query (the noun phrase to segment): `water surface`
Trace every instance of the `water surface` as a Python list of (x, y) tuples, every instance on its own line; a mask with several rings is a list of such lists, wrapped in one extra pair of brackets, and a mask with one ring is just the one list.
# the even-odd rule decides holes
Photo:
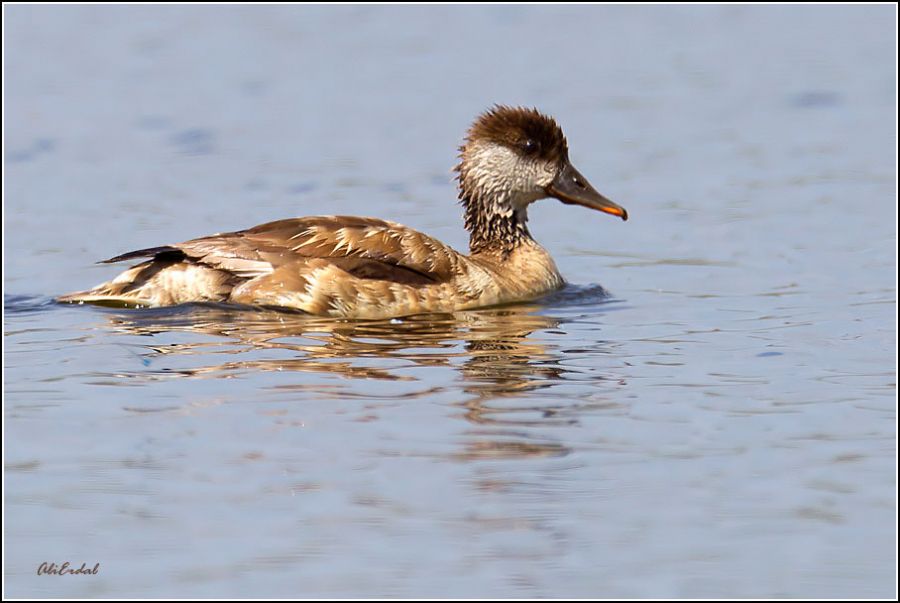
[[(893, 597), (896, 593), (896, 101), (894, 8), (886, 6), (589, 6), (583, 7), (15, 6), (6, 8), (4, 394), (6, 595), (17, 597), (457, 597)], [(452, 314), (356, 323), (212, 304), (142, 311), (55, 305), (52, 296), (110, 279), (118, 268), (93, 263), (125, 251), (312, 213), (363, 214), (401, 221), (462, 249), (467, 243), (450, 172), (462, 134), (473, 116), (494, 102), (537, 106), (557, 117), (568, 136), (572, 160), (599, 190), (629, 210), (628, 223), (548, 200), (531, 210), (530, 230), (552, 253), (570, 286), (540, 302)], [(102, 564), (93, 576), (37, 576), (41, 562)]]

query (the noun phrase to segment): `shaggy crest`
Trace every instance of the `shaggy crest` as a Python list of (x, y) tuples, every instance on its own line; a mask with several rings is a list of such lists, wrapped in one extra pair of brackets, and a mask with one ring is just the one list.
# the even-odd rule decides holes
[[(568, 152), (567, 141), (560, 127), (552, 117), (543, 114), (534, 108), (512, 107), (498, 104), (479, 116), (470, 128), (466, 136), (467, 144), (477, 140), (488, 141), (519, 150), (524, 155), (547, 161), (559, 161), (567, 158)], [(466, 145), (459, 149), (464, 153)]]

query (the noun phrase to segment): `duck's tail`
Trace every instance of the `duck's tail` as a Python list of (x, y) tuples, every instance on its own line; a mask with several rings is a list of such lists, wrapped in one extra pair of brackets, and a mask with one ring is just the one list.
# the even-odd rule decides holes
[(92, 290), (70, 293), (56, 297), (56, 301), (60, 303), (102, 305), (116, 307), (141, 308), (154, 306), (153, 300), (143, 299), (133, 295), (107, 293), (97, 288)]
[(229, 274), (196, 264), (157, 257), (129, 268), (112, 280), (85, 291), (75, 292), (57, 297), (57, 301), (63, 303), (83, 304), (87, 303), (120, 307), (150, 307), (171, 305), (193, 301), (225, 301), (233, 285)]
[(159, 269), (152, 260), (129, 268), (112, 280), (101, 284), (89, 290), (70, 293), (57, 297), (57, 302), (64, 303), (83, 304), (87, 303), (105, 305), (133, 307), (143, 307), (157, 305), (145, 286), (152, 276), (150, 273), (152, 268), (156, 268), (152, 273), (157, 273)]

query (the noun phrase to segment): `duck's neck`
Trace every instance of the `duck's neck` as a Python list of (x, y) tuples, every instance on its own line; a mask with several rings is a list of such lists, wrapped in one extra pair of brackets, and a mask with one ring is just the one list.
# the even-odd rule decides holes
[(533, 240), (527, 228), (527, 212), (525, 207), (518, 208), (502, 199), (492, 198), (485, 198), (481, 196), (465, 196), (461, 195), (461, 200), (464, 207), (465, 228), (470, 232), (470, 252), (474, 254), (478, 253), (491, 252), (506, 257), (519, 246)]
[(543, 191), (529, 184), (533, 175), (522, 171), (520, 158), (509, 148), (493, 143), (471, 139), (461, 150), (461, 161), (457, 167), (459, 187), (459, 198), (464, 208), (465, 227), (470, 233), (470, 253), (492, 252), (503, 258), (522, 245), (533, 241), (527, 227), (527, 208), (529, 204), (545, 195)]

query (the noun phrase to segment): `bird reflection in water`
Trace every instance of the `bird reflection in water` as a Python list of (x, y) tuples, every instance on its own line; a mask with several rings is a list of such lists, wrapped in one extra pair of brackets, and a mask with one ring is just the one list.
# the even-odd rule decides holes
[[(403, 381), (421, 380), (409, 372), (370, 366), (372, 359), (390, 359), (408, 367), (447, 367), (457, 370), (461, 381), (457, 386), (466, 396), (456, 403), (472, 426), (470, 441), (454, 457), (460, 460), (567, 455), (566, 446), (529, 435), (527, 427), (576, 423), (563, 412), (573, 402), (546, 396), (527, 396), (531, 392), (562, 383), (566, 372), (560, 352), (532, 334), (559, 328), (561, 320), (538, 313), (542, 306), (532, 303), (445, 314), (421, 315), (392, 320), (362, 321), (316, 317), (298, 313), (203, 304), (135, 311), (109, 310), (113, 330), (125, 334), (149, 336), (175, 332), (214, 336), (183, 343), (142, 346), (140, 355), (146, 367), (167, 356), (199, 356), (205, 361), (222, 354), (239, 358), (202, 366), (162, 371), (146, 369), (127, 376), (138, 378), (213, 378), (265, 371), (332, 373), (346, 378)], [(405, 397), (425, 397), (447, 388), (433, 387), (411, 393)], [(320, 392), (316, 395), (343, 396), (346, 392)], [(301, 382), (295, 389), (308, 389)]]

